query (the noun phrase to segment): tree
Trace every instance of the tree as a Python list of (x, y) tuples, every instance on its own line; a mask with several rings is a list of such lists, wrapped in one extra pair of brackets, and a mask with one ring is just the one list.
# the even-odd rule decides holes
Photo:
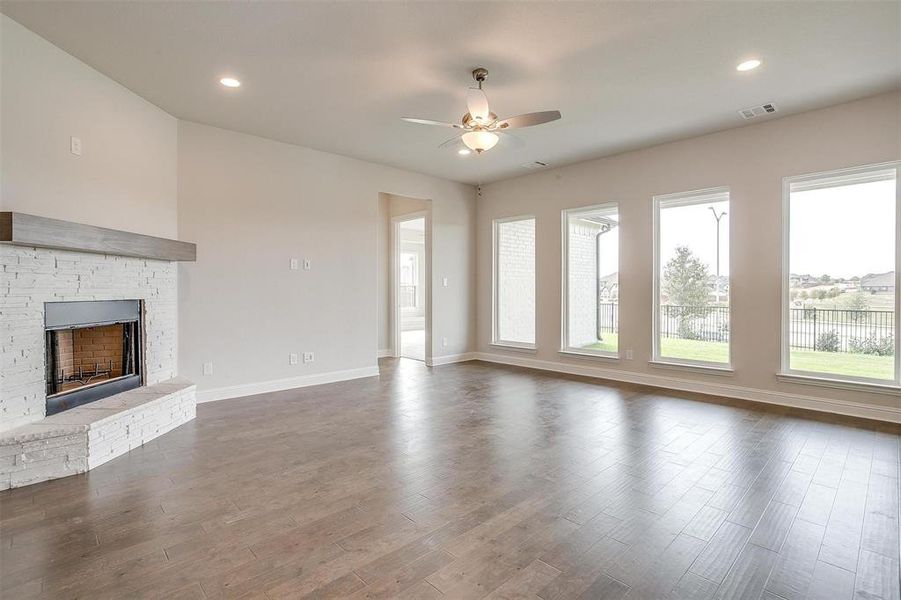
[(865, 294), (860, 292), (851, 292), (840, 295), (839, 302), (843, 308), (851, 310), (865, 310), (869, 309), (869, 301)]
[(663, 291), (669, 304), (693, 307), (705, 307), (708, 303), (708, 267), (692, 254), (691, 250), (685, 246), (680, 246), (675, 249), (675, 254), (665, 265), (663, 271)]

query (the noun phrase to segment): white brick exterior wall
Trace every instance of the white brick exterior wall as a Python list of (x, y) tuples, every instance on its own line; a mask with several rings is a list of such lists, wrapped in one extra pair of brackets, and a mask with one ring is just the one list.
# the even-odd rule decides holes
[(591, 225), (583, 221), (569, 222), (568, 257), (568, 277), (567, 286), (569, 299), (568, 308), (568, 342), (571, 347), (583, 347), (597, 342), (597, 244), (596, 237), (601, 227)]
[(498, 334), (501, 341), (535, 343), (535, 298), (536, 292), (535, 249), (535, 219), (498, 223), (497, 244), (498, 276), (497, 288), (498, 300)]
[(44, 302), (64, 301), (131, 299), (143, 299), (145, 310), (145, 342), (146, 384), (152, 384), (176, 377), (177, 370), (177, 263), (115, 256), (23, 247), (0, 244), (0, 432), (44, 419), (45, 413)]

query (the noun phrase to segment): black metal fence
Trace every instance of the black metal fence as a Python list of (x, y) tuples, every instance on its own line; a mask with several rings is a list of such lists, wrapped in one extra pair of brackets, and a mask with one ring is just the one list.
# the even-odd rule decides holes
[(618, 303), (607, 303), (599, 302), (597, 306), (597, 339), (603, 339), (603, 334), (618, 333)]
[[(832, 340), (830, 350), (841, 352), (856, 352), (854, 345), (868, 339), (885, 340), (893, 336), (895, 324), (893, 311), (806, 308), (791, 308), (789, 318), (789, 335), (791, 348), (815, 350), (820, 349), (826, 333)], [(660, 308), (660, 333), (662, 337), (728, 342), (730, 334), (730, 308), (721, 306), (694, 307), (663, 304)], [(597, 326), (599, 339), (606, 333), (618, 333), (618, 303), (597, 303)]]
[(659, 329), (661, 337), (723, 342), (728, 342), (730, 333), (729, 318), (730, 318), (729, 307), (719, 306), (696, 307), (673, 305), (660, 305)]
[(894, 335), (894, 311), (862, 310), (825, 309), (813, 308), (791, 308), (789, 318), (789, 330), (790, 344), (792, 348), (816, 350), (828, 348), (821, 347), (827, 344), (830, 351), (845, 352), (857, 351), (853, 346), (867, 339), (884, 340)]

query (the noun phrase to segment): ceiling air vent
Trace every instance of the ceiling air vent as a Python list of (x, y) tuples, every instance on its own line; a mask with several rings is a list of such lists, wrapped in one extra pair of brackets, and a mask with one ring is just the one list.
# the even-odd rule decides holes
[(543, 162), (539, 161), (535, 161), (526, 163), (520, 165), (524, 168), (529, 169), (539, 169), (547, 167), (548, 163)]
[(746, 120), (750, 120), (765, 115), (777, 112), (776, 104), (770, 103), (743, 109), (738, 111), (742, 118)]

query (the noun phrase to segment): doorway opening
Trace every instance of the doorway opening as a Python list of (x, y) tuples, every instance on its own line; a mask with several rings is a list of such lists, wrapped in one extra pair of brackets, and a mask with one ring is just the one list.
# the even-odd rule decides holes
[(426, 219), (422, 214), (399, 216), (395, 222), (395, 271), (394, 275), (395, 287), (395, 325), (396, 355), (420, 361), (426, 361), (426, 318), (428, 270), (426, 246)]

